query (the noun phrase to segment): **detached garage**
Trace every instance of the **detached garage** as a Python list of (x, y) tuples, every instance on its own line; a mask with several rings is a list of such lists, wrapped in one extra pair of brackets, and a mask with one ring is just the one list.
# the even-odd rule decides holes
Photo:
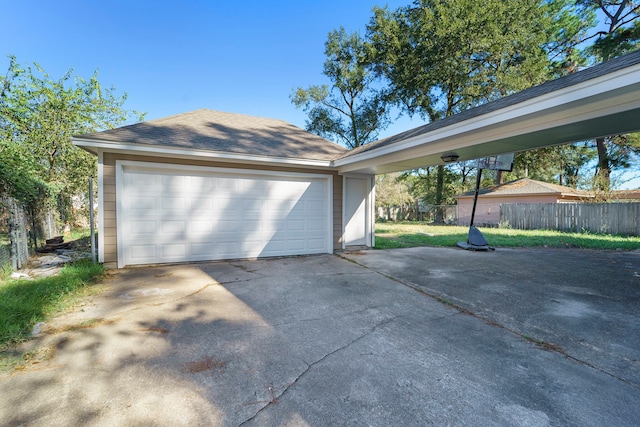
[(367, 175), (340, 176), (331, 162), (347, 152), (345, 148), (282, 121), (208, 110), (197, 111), (76, 137), (74, 143), (98, 156), (98, 188), (99, 260), (107, 265), (118, 266), (326, 253), (353, 245), (373, 245), (373, 178)]
[(444, 163), (445, 158), (452, 156), (462, 161), (640, 130), (640, 50), (598, 65), (460, 113), (360, 147), (352, 151), (282, 121), (214, 111), (205, 109), (73, 138), (73, 143), (98, 156), (99, 238), (99, 261), (120, 267), (128, 265), (320, 253), (343, 249), (348, 246), (374, 246), (374, 175)]

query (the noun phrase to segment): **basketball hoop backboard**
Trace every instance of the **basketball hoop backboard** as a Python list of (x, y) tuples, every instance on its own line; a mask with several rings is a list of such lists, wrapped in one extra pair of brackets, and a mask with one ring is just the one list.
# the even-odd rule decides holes
[(509, 153), (511, 154), (506, 154), (491, 156), (483, 158), (477, 160), (477, 167), (480, 169), (498, 170), (507, 171), (512, 171), (514, 158), (514, 153)]

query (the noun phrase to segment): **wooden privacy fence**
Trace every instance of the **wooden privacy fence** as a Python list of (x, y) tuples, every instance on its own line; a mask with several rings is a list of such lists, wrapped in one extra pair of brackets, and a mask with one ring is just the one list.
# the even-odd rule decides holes
[(587, 231), (596, 233), (640, 236), (640, 203), (552, 203), (532, 204), (519, 203), (515, 204), (501, 204), (500, 209), (500, 222), (516, 229), (545, 229), (572, 232), (578, 232)]

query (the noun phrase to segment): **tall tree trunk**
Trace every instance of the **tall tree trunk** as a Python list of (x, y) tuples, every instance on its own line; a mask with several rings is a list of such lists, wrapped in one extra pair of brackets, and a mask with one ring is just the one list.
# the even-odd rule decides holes
[(597, 186), (599, 190), (604, 191), (608, 191), (610, 187), (610, 165), (605, 138), (597, 138), (596, 141), (598, 156), (598, 167)]
[(436, 208), (435, 223), (444, 223), (444, 218), (442, 210), (443, 193), (444, 181), (444, 166), (439, 164), (437, 169), (436, 186), (436, 195), (435, 200)]
[(498, 185), (502, 184), (503, 182), (503, 171), (498, 169), (497, 171), (496, 169), (496, 177), (495, 184)]

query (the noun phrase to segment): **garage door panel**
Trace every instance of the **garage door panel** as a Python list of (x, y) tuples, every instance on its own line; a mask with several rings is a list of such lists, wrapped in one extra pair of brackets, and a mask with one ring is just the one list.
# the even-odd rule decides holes
[(242, 224), (239, 220), (233, 219), (225, 219), (227, 218), (218, 220), (214, 224), (214, 230), (216, 233), (219, 232), (234, 233), (238, 232), (241, 228)]
[(191, 243), (191, 252), (194, 257), (200, 257), (200, 259), (206, 259), (213, 256), (214, 250), (214, 244), (209, 242), (205, 243)]
[[(211, 215), (214, 210), (214, 200), (210, 197), (200, 197), (194, 196), (189, 200), (189, 204), (188, 211), (190, 215), (200, 215), (207, 216)], [(209, 190), (202, 190), (205, 191), (211, 191)]]
[(187, 210), (187, 199), (183, 197), (178, 197), (167, 196), (159, 198), (159, 205), (162, 213), (181, 214), (186, 214)]
[(325, 242), (323, 238), (319, 238), (315, 239), (310, 239), (308, 240), (309, 244), (309, 249), (316, 250), (321, 250), (324, 246)]
[(214, 189), (214, 184), (215, 180), (211, 177), (203, 176), (192, 176), (188, 177), (188, 181), (189, 179), (187, 191), (190, 193), (198, 194), (207, 193)]
[[(140, 171), (134, 171), (129, 173), (125, 176), (124, 183), (125, 185), (134, 190), (141, 191), (145, 189), (153, 191), (157, 186), (157, 175), (152, 173)], [(131, 186), (135, 183), (135, 187)]]
[(192, 238), (204, 235), (208, 235), (213, 232), (214, 227), (213, 222), (205, 219), (206, 220), (193, 220), (189, 221), (188, 226), (188, 234), (190, 238)]
[(304, 231), (305, 229), (305, 220), (301, 218), (302, 219), (293, 219), (286, 222), (287, 226), (287, 231), (294, 231), (292, 232), (300, 231)]
[(181, 238), (185, 236), (187, 227), (186, 221), (166, 220), (161, 222), (161, 231), (165, 236), (169, 236), (171, 238)]
[(156, 211), (156, 198), (149, 196), (146, 197), (142, 196), (137, 197), (127, 197), (126, 200), (129, 208), (133, 213), (137, 211), (143, 214)]
[(156, 221), (152, 220), (145, 219), (137, 220), (132, 219), (127, 227), (130, 233), (137, 235), (146, 234), (155, 234), (156, 230)]
[(161, 188), (165, 191), (183, 191), (189, 188), (186, 184), (187, 184), (187, 177), (179, 175), (172, 174), (160, 175), (160, 182)]
[(123, 251), (123, 265), (134, 264), (239, 258), (330, 252), (330, 243), (329, 179), (316, 176), (310, 177), (294, 174), (278, 176), (248, 171), (241, 173), (205, 169), (194, 171), (165, 170), (149, 165), (125, 165), (122, 171), (118, 217), (120, 222), (119, 249)]
[(185, 258), (187, 254), (187, 247), (186, 243), (174, 244), (165, 244), (161, 246), (162, 257), (162, 261), (167, 261), (173, 259), (179, 259), (181, 260)]
[(304, 222), (306, 222), (306, 229), (309, 231), (322, 232), (326, 231), (325, 225), (325, 221), (321, 219), (308, 219)]
[(224, 214), (230, 212), (236, 213), (237, 212), (242, 212), (242, 206), (238, 204), (235, 200), (230, 198), (227, 196), (219, 196), (214, 199), (214, 203), (215, 211), (221, 213), (219, 214)]
[(157, 259), (156, 248), (156, 244), (135, 244), (130, 246), (131, 252), (131, 260), (135, 262), (132, 263), (142, 263), (155, 262), (151, 260)]

